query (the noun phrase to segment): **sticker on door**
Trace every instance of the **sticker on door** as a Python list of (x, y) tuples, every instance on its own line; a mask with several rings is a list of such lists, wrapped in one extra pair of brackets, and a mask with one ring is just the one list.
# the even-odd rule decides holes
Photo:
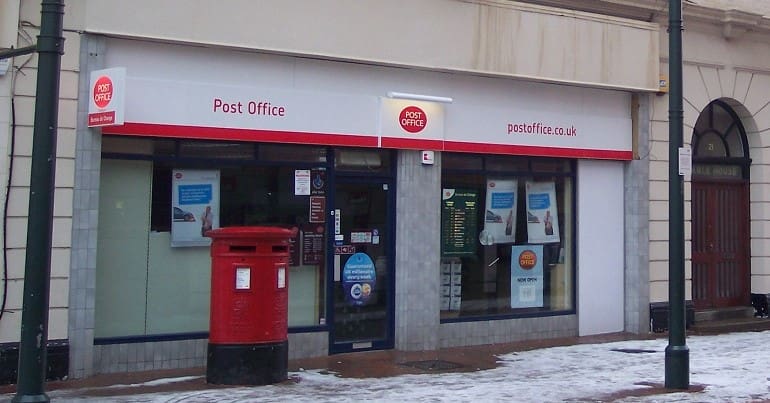
[(374, 290), (376, 285), (376, 273), (374, 264), (371, 258), (365, 253), (355, 253), (348, 259), (343, 268), (342, 275), (343, 288), (345, 291), (345, 299), (349, 305), (358, 306), (366, 305)]

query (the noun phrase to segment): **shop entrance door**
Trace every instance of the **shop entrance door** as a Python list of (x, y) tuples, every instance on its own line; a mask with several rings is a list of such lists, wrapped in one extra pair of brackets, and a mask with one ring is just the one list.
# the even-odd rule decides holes
[(734, 306), (748, 305), (750, 296), (749, 282), (748, 193), (748, 186), (744, 181), (728, 182), (709, 182), (694, 180), (692, 186), (692, 293), (694, 308), (700, 309), (720, 308)]
[(394, 330), (393, 302), (394, 294), (392, 267), (393, 255), (392, 223), (394, 202), (390, 183), (381, 180), (358, 178), (338, 178), (335, 185), (332, 233), (333, 244), (332, 301), (330, 340), (330, 353), (393, 348)]

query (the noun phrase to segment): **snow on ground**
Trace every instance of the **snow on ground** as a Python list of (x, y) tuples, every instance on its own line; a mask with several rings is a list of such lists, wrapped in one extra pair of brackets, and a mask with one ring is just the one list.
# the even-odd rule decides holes
[[(265, 386), (225, 388), (197, 391), (91, 398), (79, 397), (77, 390), (50, 391), (49, 396), (56, 402), (94, 402), (99, 401), (159, 403), (164, 402), (352, 402), (364, 401), (385, 402), (468, 402), (491, 401), (522, 402), (571, 402), (608, 401), (615, 393), (624, 392), (621, 402), (738, 402), (770, 400), (770, 331), (687, 337), (690, 354), (690, 385), (701, 385), (705, 387), (701, 392), (681, 392), (646, 396), (633, 392), (664, 384), (666, 339), (629, 341), (548, 348), (507, 354), (499, 357), (500, 365), (497, 369), (465, 373), (407, 375), (385, 378), (354, 379), (337, 377), (333, 374), (318, 370), (289, 373), (300, 382)], [(153, 382), (171, 382), (175, 380), (158, 380)]]

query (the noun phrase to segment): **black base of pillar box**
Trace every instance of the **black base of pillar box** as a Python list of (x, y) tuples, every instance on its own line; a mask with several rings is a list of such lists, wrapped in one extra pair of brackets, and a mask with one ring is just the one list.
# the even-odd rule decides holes
[(237, 345), (227, 344), (208, 344), (206, 378), (208, 383), (226, 385), (263, 385), (276, 383), (284, 381), (288, 378), (288, 341), (278, 343)]

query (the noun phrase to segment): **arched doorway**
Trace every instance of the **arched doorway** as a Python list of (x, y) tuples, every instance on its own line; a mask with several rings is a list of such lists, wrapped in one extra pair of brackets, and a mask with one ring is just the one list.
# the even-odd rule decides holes
[(749, 305), (750, 298), (749, 191), (749, 166), (751, 161), (748, 155), (748, 145), (745, 130), (734, 110), (725, 102), (717, 100), (710, 103), (701, 113), (695, 126), (692, 139), (693, 161), (692, 192), (692, 296), (695, 309), (711, 309)]

